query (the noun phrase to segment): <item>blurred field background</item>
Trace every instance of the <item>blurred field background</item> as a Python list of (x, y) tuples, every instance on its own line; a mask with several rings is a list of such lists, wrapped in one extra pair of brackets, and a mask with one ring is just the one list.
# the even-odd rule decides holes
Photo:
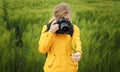
[(120, 1), (118, 0), (0, 0), (0, 72), (43, 72), (42, 70), (45, 60), (45, 55), (42, 55), (38, 50), (38, 41), (41, 33), (41, 29), (43, 25), (47, 24), (49, 20), (52, 16), (52, 12), (55, 6), (60, 3), (63, 2), (67, 2), (70, 6), (73, 14), (72, 17), (72, 23), (73, 23), (79, 26), (81, 33), (80, 31), (81, 36), (82, 46), (83, 55), (81, 60), (79, 63), (79, 72), (120, 72)]

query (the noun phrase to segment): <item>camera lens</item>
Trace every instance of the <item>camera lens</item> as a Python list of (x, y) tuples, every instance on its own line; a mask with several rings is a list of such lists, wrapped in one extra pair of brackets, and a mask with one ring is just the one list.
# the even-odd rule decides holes
[(60, 25), (61, 30), (65, 31), (64, 32), (68, 31), (68, 24), (66, 23), (61, 23), (61, 27)]
[(63, 27), (62, 30), (64, 31), (68, 31), (68, 27)]

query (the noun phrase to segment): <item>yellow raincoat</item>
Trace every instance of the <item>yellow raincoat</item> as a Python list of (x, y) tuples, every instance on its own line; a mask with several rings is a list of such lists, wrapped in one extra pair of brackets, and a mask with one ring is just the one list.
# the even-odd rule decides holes
[(74, 32), (72, 38), (70, 35), (66, 34), (54, 34), (50, 32), (45, 32), (47, 28), (47, 25), (44, 25), (43, 27), (41, 36), (39, 42), (39, 51), (44, 54), (46, 53), (48, 54), (46, 60), (44, 67), (44, 72), (77, 72), (78, 70), (78, 63), (75, 63), (72, 59), (71, 54), (72, 56), (73, 50), (72, 48), (75, 44), (76, 46), (75, 50), (81, 53), (82, 53), (81, 48), (80, 34), (79, 29), (76, 25), (72, 26), (74, 27)]

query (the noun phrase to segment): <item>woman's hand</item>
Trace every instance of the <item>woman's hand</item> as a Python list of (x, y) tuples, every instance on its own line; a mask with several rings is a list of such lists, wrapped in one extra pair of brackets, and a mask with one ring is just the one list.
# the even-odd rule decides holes
[(53, 33), (54, 33), (59, 29), (59, 25), (57, 24), (53, 24), (57, 21), (55, 19), (51, 24), (50, 30), (49, 31)]
[(81, 57), (81, 53), (79, 52), (75, 52), (77, 53), (72, 54), (72, 57), (73, 61), (77, 62), (80, 61)]

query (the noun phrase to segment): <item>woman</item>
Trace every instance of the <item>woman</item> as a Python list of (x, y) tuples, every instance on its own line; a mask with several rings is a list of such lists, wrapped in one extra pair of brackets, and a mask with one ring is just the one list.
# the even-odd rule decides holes
[(44, 54), (48, 53), (47, 54), (47, 56), (46, 61), (44, 67), (44, 72), (77, 72), (78, 70), (78, 60), (79, 62), (82, 54), (81, 47), (81, 45), (79, 29), (76, 25), (73, 25), (73, 33), (71, 37), (69, 34), (60, 34), (55, 32), (58, 30), (59, 30), (59, 24), (55, 24), (55, 22), (61, 18), (63, 18), (63, 17), (68, 20), (70, 21), (71, 19), (71, 14), (70, 7), (65, 3), (60, 3), (60, 4), (56, 6), (53, 13), (53, 17), (50, 21), (49, 24), (50, 22), (50, 28), (48, 29), (47, 25), (44, 25), (43, 27), (41, 36), (39, 42), (39, 51)]

